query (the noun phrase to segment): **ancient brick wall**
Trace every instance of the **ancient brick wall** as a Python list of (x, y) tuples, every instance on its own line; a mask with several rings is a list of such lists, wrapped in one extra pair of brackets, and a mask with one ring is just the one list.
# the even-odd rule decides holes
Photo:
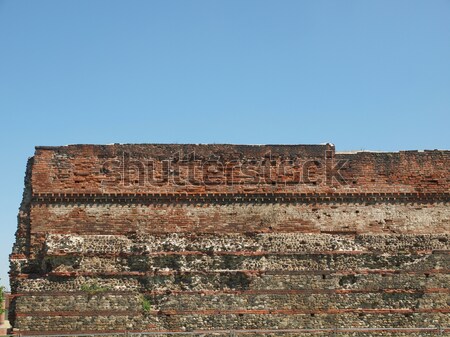
[(450, 333), (450, 209), (450, 151), (411, 151), (395, 153), (336, 153), (333, 144), (284, 146), (204, 145), (77, 145), (61, 147), (38, 147), (34, 157), (29, 160), (15, 243), (11, 257), (11, 285), (14, 297), (9, 315), (15, 330), (23, 334), (118, 333), (125, 331), (171, 333), (184, 332), (220, 336), (244, 334), (258, 336), (424, 336)]

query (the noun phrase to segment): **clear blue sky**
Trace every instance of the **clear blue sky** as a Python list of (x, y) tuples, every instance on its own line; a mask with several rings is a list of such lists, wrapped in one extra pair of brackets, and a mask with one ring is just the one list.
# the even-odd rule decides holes
[(0, 0), (0, 143), (1, 148), (0, 183), (0, 283), (7, 285), (8, 255), (12, 246), (27, 157), (33, 155), (34, 145), (63, 145), (73, 143), (138, 143), (165, 142), (188, 143), (335, 143), (338, 150), (448, 149), (450, 144), (450, 1), (374, 0), (370, 1), (276, 0), (163, 0), (157, 1), (71, 0)]

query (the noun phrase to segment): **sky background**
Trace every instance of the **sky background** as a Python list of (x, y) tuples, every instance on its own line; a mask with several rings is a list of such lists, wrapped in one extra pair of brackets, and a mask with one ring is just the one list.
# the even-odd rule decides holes
[(7, 286), (8, 256), (11, 250), (17, 223), (17, 213), (22, 194), (26, 159), (33, 154), (35, 145), (63, 145), (77, 143), (198, 143), (301, 144), (332, 142), (338, 151), (359, 150), (450, 149), (450, 1), (376, 0), (371, 1), (299, 0), (178, 0), (151, 1), (77, 0), (0, 0), (0, 227), (0, 284)]

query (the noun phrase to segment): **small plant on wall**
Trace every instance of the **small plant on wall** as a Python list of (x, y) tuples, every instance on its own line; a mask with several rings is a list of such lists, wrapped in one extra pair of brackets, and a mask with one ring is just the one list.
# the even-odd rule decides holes
[(88, 299), (90, 299), (95, 295), (102, 293), (103, 293), (109, 290), (110, 289), (106, 287), (102, 287), (97, 284), (82, 284), (80, 290), (88, 294)]
[(142, 296), (141, 301), (142, 307), (142, 311), (145, 313), (143, 314), (148, 314), (151, 310), (152, 306), (151, 304), (150, 297), (146, 295), (144, 295), (145, 296)]

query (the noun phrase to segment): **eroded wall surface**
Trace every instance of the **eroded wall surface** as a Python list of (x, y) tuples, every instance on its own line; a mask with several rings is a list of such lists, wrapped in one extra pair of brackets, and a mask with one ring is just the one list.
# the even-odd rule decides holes
[(10, 311), (10, 319), (15, 331), (24, 335), (93, 333), (158, 332), (161, 336), (185, 332), (207, 336), (251, 335), (258, 336), (429, 336), (450, 334), (450, 209), (450, 151), (411, 151), (395, 153), (336, 153), (333, 145), (275, 145), (257, 146), (235, 145), (77, 145), (58, 147), (39, 147), (28, 163), (23, 201), (20, 207), (18, 229), (11, 259), (11, 286), (14, 297)]

